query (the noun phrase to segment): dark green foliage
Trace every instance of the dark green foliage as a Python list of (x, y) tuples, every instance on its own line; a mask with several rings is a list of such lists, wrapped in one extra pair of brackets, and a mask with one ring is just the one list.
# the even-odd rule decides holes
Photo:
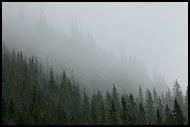
[(154, 117), (155, 119), (155, 113), (153, 112), (155, 112), (153, 104), (153, 100), (151, 92), (147, 89), (146, 94), (147, 97), (145, 98), (147, 98), (146, 103), (146, 116), (148, 123), (154, 124), (155, 120)]
[(137, 117), (137, 109), (136, 104), (134, 100), (134, 97), (132, 93), (130, 93), (129, 98), (129, 108), (130, 110), (128, 112), (129, 115), (128, 120), (128, 124), (130, 125), (134, 125), (136, 123)]
[[(35, 57), (25, 58), (24, 54), (21, 51), (17, 52), (14, 49), (11, 53), (3, 45), (2, 60), (2, 124), (5, 125), (67, 125), (109, 125), (107, 124), (116, 125), (122, 124), (125, 125), (135, 125), (158, 124), (163, 124), (170, 125), (175, 124), (180, 125), (187, 124), (183, 115), (183, 113), (187, 119), (188, 101), (188, 89), (186, 95), (185, 100), (184, 109), (178, 101), (179, 100), (183, 103), (183, 98), (179, 88), (180, 88), (178, 83), (175, 84), (174, 94), (177, 99), (172, 103), (172, 96), (168, 90), (165, 98), (163, 94), (161, 98), (157, 94), (155, 89), (153, 90), (153, 98), (151, 93), (148, 89), (145, 99), (141, 87), (139, 87), (139, 93), (138, 97), (133, 95), (132, 93), (128, 94), (122, 94), (120, 97), (114, 84), (113, 87), (112, 92), (107, 92), (104, 97), (100, 90), (94, 91), (92, 96), (87, 95), (85, 91), (81, 93), (79, 85), (75, 79), (73, 72), (69, 78), (65, 71), (60, 75), (55, 72), (52, 67), (44, 68)], [(174, 109), (172, 113), (167, 105), (173, 106), (174, 103)], [(164, 112), (163, 105), (167, 104)]]
[(167, 104), (166, 103), (165, 113), (165, 117), (164, 124), (167, 125), (174, 125), (174, 121), (172, 113)]
[(162, 119), (160, 114), (160, 110), (157, 108), (156, 120), (156, 124), (159, 125), (163, 124), (162, 123)]
[(145, 125), (146, 123), (146, 116), (144, 108), (142, 105), (142, 103), (140, 103), (139, 106), (137, 116), (137, 120), (136, 124), (139, 125)]
[(100, 125), (105, 125), (105, 119), (106, 121), (105, 116), (105, 111), (104, 102), (102, 101), (100, 109), (101, 115)]
[(124, 97), (123, 95), (121, 99), (122, 105), (122, 111), (123, 109), (122, 114), (122, 123), (123, 125), (127, 125), (128, 123), (128, 116), (129, 118), (128, 113), (126, 102)]
[(67, 124), (66, 123), (66, 119), (64, 107), (62, 102), (59, 98), (58, 102), (56, 114), (55, 119), (56, 117), (56, 124), (61, 125)]
[(115, 105), (113, 100), (112, 99), (112, 104), (110, 112), (110, 124), (113, 125), (119, 125), (119, 118)]
[(185, 118), (181, 109), (180, 105), (178, 103), (176, 98), (175, 97), (174, 104), (174, 108), (173, 112), (174, 120), (176, 125), (184, 125), (185, 123)]

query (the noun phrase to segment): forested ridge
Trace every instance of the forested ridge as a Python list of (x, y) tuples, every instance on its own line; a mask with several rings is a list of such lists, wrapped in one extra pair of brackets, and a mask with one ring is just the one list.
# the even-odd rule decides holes
[(138, 96), (133, 96), (136, 94), (130, 93), (118, 94), (116, 86), (113, 82), (113, 87), (111, 92), (107, 92), (104, 96), (100, 90), (94, 90), (92, 95), (87, 94), (88, 89), (80, 88), (80, 84), (73, 80), (73, 77), (69, 77), (63, 69), (63, 74), (56, 74), (53, 67), (47, 68), (43, 65), (42, 66), (36, 57), (27, 58), (21, 51), (10, 51), (3, 45), (2, 58), (2, 125), (8, 125), (12, 124), (21, 125), (64, 125), (64, 124), (71, 125), (144, 125), (148, 124), (159, 125), (183, 125), (188, 123), (188, 87), (184, 97), (177, 79), (173, 87), (173, 93), (169, 90), (161, 95), (158, 94), (154, 87), (153, 91), (147, 89), (144, 93), (140, 85)]

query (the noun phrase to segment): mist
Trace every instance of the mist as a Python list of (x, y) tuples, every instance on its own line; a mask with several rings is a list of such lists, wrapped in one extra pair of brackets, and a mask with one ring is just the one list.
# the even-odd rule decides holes
[(134, 3), (129, 3), (3, 3), (2, 16), (2, 39), (8, 46), (17, 50), (22, 50), (27, 54), (37, 56), (45, 65), (52, 66), (57, 70), (57, 73), (61, 73), (64, 68), (69, 74), (73, 70), (76, 80), (90, 89), (99, 89), (106, 90), (112, 88), (113, 82), (118, 87), (119, 91), (133, 91), (141, 85), (145, 88), (151, 88), (156, 87), (159, 92), (167, 91), (168, 86), (171, 90), (174, 83), (177, 79), (182, 88), (182, 92), (186, 90), (188, 83), (188, 11), (188, 3)]

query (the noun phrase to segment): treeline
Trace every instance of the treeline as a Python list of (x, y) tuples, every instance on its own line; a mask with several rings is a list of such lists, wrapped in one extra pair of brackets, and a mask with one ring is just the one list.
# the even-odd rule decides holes
[(112, 92), (107, 92), (104, 97), (100, 90), (94, 91), (93, 95), (89, 96), (85, 89), (80, 91), (79, 85), (69, 77), (66, 75), (65, 71), (60, 75), (55, 75), (54, 70), (50, 67), (48, 74), (45, 68), (38, 62), (37, 58), (32, 57), (28, 59), (24, 57), (22, 52), (15, 52), (14, 49), (11, 53), (3, 46), (2, 57), (2, 125), (8, 125), (12, 124), (21, 125), (65, 125), (117, 125), (121, 124), (126, 125), (144, 125), (148, 124), (165, 125), (183, 125), (188, 123), (188, 88), (184, 98), (179, 84), (176, 80), (173, 89), (174, 94), (171, 94), (169, 88), (167, 93), (159, 96), (154, 88), (152, 92), (148, 89), (147, 89), (145, 94), (139, 85), (139, 95), (135, 97), (132, 93), (125, 93), (121, 95), (118, 94), (115, 85), (113, 84)]

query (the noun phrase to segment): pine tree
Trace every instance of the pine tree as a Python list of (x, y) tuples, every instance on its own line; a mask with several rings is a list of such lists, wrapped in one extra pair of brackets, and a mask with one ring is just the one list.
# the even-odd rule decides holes
[(170, 109), (171, 107), (172, 109), (173, 103), (171, 95), (169, 88), (168, 89), (168, 90), (166, 94), (166, 101)]
[(66, 118), (63, 104), (59, 98), (57, 106), (56, 119), (56, 124), (61, 125), (65, 125), (66, 123)]
[(82, 124), (90, 124), (90, 118), (89, 120), (90, 114), (89, 115), (90, 111), (90, 106), (88, 97), (85, 92), (84, 95), (82, 107), (82, 116), (83, 116), (82, 120)]
[(116, 87), (115, 88), (115, 84), (113, 84), (112, 92), (112, 96), (115, 106), (119, 112), (121, 111), (121, 107), (119, 101), (120, 103), (119, 99)]
[(176, 81), (173, 87), (174, 95), (174, 96), (177, 100), (181, 107), (183, 106), (183, 98), (181, 88), (177, 80)]
[(96, 97), (95, 92), (94, 90), (93, 96), (91, 102), (91, 123), (94, 125), (98, 124), (97, 123), (97, 116), (96, 105), (97, 101), (96, 103)]
[(159, 125), (163, 124), (162, 123), (162, 119), (160, 114), (160, 110), (157, 108), (156, 120), (156, 124)]
[(139, 125), (145, 125), (146, 123), (146, 116), (144, 108), (142, 104), (140, 103), (139, 105), (137, 117), (137, 121), (136, 124)]
[(100, 125), (105, 125), (105, 119), (106, 121), (105, 117), (105, 113), (104, 102), (102, 101), (100, 110), (101, 114), (101, 118)]
[(187, 123), (188, 123), (188, 85), (187, 87), (185, 99), (185, 115)]
[(165, 114), (164, 124), (167, 125), (174, 125), (174, 121), (172, 113), (167, 104), (166, 103)]
[(112, 99), (112, 104), (110, 112), (110, 124), (113, 125), (118, 125), (119, 123), (119, 121), (117, 111), (113, 100)]
[(109, 92), (107, 92), (105, 98), (105, 124), (110, 124), (110, 113), (109, 115), (111, 108), (112, 103), (111, 94), (110, 96)]
[(185, 118), (182, 111), (180, 106), (177, 101), (177, 98), (175, 98), (174, 103), (174, 107), (173, 114), (176, 126), (177, 125), (184, 125), (185, 123)]
[(164, 108), (161, 101), (160, 97), (159, 96), (158, 103), (158, 107), (157, 107), (159, 110), (160, 116), (163, 117), (164, 113)]
[(124, 97), (123, 94), (121, 99), (122, 105), (122, 123), (123, 125), (127, 125), (128, 121), (128, 115), (127, 117), (128, 114), (126, 102)]
[(155, 118), (154, 114), (155, 110), (154, 112), (153, 101), (152, 96), (149, 90), (147, 88), (146, 94), (147, 98), (146, 96), (146, 114), (147, 122), (153, 124), (154, 124), (154, 118)]
[(55, 87), (56, 83), (54, 77), (53, 70), (51, 66), (50, 70), (50, 74), (49, 85), (51, 88), (55, 88), (56, 86)]
[(130, 125), (134, 125), (136, 123), (137, 113), (137, 109), (136, 104), (134, 100), (134, 97), (132, 93), (130, 93), (129, 98), (129, 109), (131, 110), (128, 111), (129, 115), (128, 119), (129, 118), (128, 124), (129, 123)]
[(154, 107), (157, 107), (158, 105), (158, 97), (155, 87), (153, 89), (153, 97)]
[(144, 102), (143, 94), (141, 86), (139, 86), (139, 104), (140, 102), (143, 106)]

